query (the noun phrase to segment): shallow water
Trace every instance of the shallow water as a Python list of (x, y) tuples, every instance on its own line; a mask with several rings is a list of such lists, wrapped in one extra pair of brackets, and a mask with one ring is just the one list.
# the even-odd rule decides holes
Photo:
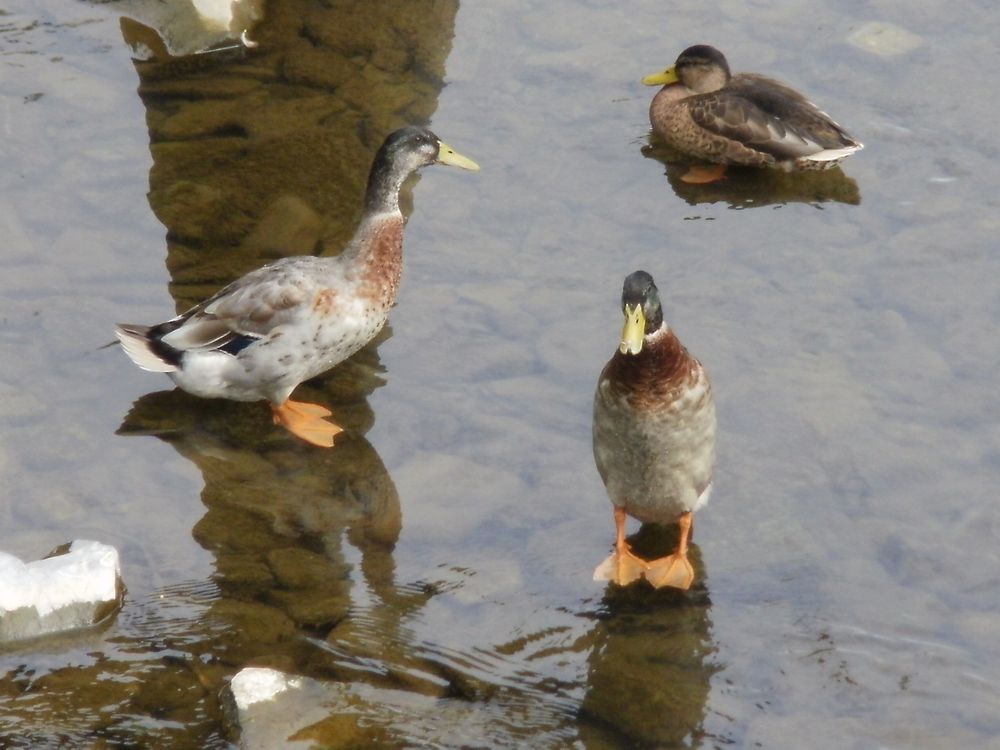
[[(973, 71), (994, 69), (1000, 20), (990, 6), (966, 0), (942, 10), (889, 2), (867, 7), (812, 1), (807, 10), (752, 3), (632, 4), (628, 11), (595, 3), (280, 3), (252, 32), (257, 51), (133, 64), (119, 16), (152, 22), (149, 3), (12, 2), (0, 17), (0, 125), (3, 131), (0, 404), (0, 549), (32, 559), (70, 538), (95, 538), (120, 548), (129, 595), (117, 620), (95, 632), (0, 650), (0, 738), (10, 746), (230, 746), (218, 690), (244, 665), (269, 665), (349, 688), (329, 716), (355, 716), (349, 732), (333, 721), (315, 731), (321, 742), (382, 746), (547, 747), (1000, 747), (1000, 546), (997, 322), (1000, 318), (995, 120), (1000, 111)], [(333, 452), (302, 446), (271, 427), (263, 405), (201, 402), (134, 368), (107, 343), (115, 321), (157, 322), (270, 257), (335, 249), (353, 232), (367, 166), (382, 136), (397, 125), (427, 119), (438, 134), (484, 167), (478, 174), (431, 167), (414, 183), (402, 296), (380, 341), (299, 392), (333, 406), (350, 433)], [(720, 456), (712, 502), (697, 518), (698, 587), (690, 594), (604, 588), (589, 579), (613, 540), (611, 512), (590, 454), (590, 406), (596, 376), (617, 342), (621, 278), (641, 266), (657, 277), (669, 321), (712, 373), (720, 419)], [(766, 71), (804, 90), (867, 145), (838, 171), (802, 177), (735, 174), (723, 185), (690, 188), (647, 140), (645, 73), (664, 67), (687, 44), (707, 41), (725, 50), (734, 68)], [(846, 40), (870, 21), (889, 21), (916, 36), (915, 48), (886, 58)], [(654, 550), (671, 542), (649, 529), (640, 540)]]

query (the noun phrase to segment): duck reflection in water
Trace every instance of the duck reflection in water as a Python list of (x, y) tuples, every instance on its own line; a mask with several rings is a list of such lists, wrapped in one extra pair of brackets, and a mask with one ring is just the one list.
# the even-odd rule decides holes
[[(655, 587), (690, 588), (696, 575), (688, 557), (694, 512), (706, 504), (711, 492), (715, 453), (716, 416), (710, 381), (700, 362), (691, 356), (665, 321), (657, 287), (648, 272), (636, 271), (624, 280), (621, 306), (626, 319), (619, 347), (600, 375), (594, 399), (593, 442), (595, 461), (614, 508), (616, 539), (614, 553), (595, 569), (594, 580), (608, 580), (624, 586), (644, 577)], [(624, 537), (627, 515), (646, 523), (679, 524), (680, 532), (675, 552), (649, 561), (635, 555)]]
[[(713, 658), (718, 649), (712, 636), (711, 605), (706, 579), (700, 574), (698, 586), (685, 593), (669, 587), (655, 591), (642, 587), (607, 586), (594, 627), (587, 637), (588, 654), (585, 692), (577, 716), (577, 732), (585, 747), (606, 750), (612, 748), (671, 748), (704, 747), (707, 731), (704, 726), (713, 676), (724, 667)], [(648, 525), (630, 539), (635, 549), (649, 555), (661, 554), (673, 544), (677, 536), (664, 526)], [(701, 574), (700, 554), (694, 545), (688, 553)]]
[(394, 566), (391, 553), (403, 524), (396, 486), (374, 447), (363, 436), (375, 421), (366, 396), (384, 383), (376, 350), (371, 345), (321, 382), (326, 397), (337, 404), (347, 430), (336, 454), (312, 451), (279, 438), (261, 441), (260, 428), (268, 423), (265, 416), (222, 400), (210, 402), (202, 410), (189, 409), (191, 397), (179, 390), (148, 394), (136, 401), (119, 430), (120, 435), (156, 435), (198, 466), (206, 482), (201, 497), (208, 510), (191, 531), (196, 540), (216, 555), (217, 583), (223, 596), (248, 598), (279, 608), (299, 627), (322, 630), (334, 625), (348, 612), (349, 566), (342, 544), (345, 537), (361, 552), (361, 568), (366, 582), (374, 592), (393, 593)]
[(777, 170), (764, 170), (747, 167), (729, 167), (725, 179), (710, 183), (689, 183), (682, 179), (689, 169), (689, 158), (666, 145), (655, 141), (642, 143), (641, 152), (644, 157), (662, 163), (668, 183), (676, 196), (690, 205), (722, 203), (733, 209), (744, 209), (795, 203), (819, 204), (833, 202), (855, 205), (861, 204), (860, 189), (854, 179), (846, 175), (839, 166), (823, 171), (789, 173)]

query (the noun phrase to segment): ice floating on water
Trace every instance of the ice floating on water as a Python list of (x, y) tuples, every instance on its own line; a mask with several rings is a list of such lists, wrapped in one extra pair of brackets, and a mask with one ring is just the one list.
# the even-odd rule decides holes
[(273, 669), (264, 668), (244, 668), (231, 679), (230, 686), (237, 708), (243, 711), (258, 702), (272, 700), (277, 696), (288, 689), (298, 687), (300, 680)]
[(120, 574), (119, 556), (116, 548), (94, 541), (76, 540), (61, 551), (44, 559), (26, 563), (11, 555), (0, 551), (0, 643), (31, 638), (46, 634), (91, 626), (111, 615), (120, 605), (124, 590)]

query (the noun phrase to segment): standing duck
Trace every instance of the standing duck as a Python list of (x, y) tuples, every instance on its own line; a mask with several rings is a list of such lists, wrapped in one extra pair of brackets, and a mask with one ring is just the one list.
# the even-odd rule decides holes
[(297, 256), (282, 259), (246, 274), (203, 302), (171, 320), (154, 326), (119, 324), (115, 333), (129, 358), (143, 370), (167, 373), (180, 388), (199, 397), (246, 401), (269, 400), (275, 423), (311, 444), (330, 448), (342, 428), (324, 418), (332, 413), (320, 405), (293, 401), (288, 397), (299, 383), (325, 372), (362, 348), (381, 330), (396, 299), (401, 274), (404, 219), (397, 202), (402, 182), (417, 169), (435, 162), (478, 171), (478, 164), (452, 150), (430, 131), (420, 127), (409, 127), (390, 133), (378, 151), (369, 173), (363, 216), (354, 237), (340, 255), (333, 257)]
[[(709, 377), (699, 361), (691, 356), (664, 320), (657, 288), (650, 274), (637, 270), (624, 280), (622, 300), (625, 323), (620, 346), (600, 374), (594, 400), (593, 443), (595, 462), (614, 508), (616, 539), (614, 552), (594, 570), (594, 579), (626, 585), (644, 576), (654, 587), (690, 588), (695, 574), (686, 554), (693, 530), (693, 513), (708, 502), (715, 459), (716, 416)], [(675, 553), (649, 562), (634, 555), (625, 539), (626, 516), (650, 523), (681, 525), (678, 545)]]
[(791, 171), (828, 169), (864, 146), (796, 90), (769, 78), (753, 73), (731, 74), (726, 58), (719, 50), (707, 45), (695, 45), (684, 50), (671, 68), (642, 78), (643, 84), (664, 86), (651, 101), (649, 115), (653, 131), (669, 145), (682, 153), (714, 164), (711, 168), (695, 167), (682, 179), (694, 183), (705, 183), (721, 179), (727, 165), (770, 167)]

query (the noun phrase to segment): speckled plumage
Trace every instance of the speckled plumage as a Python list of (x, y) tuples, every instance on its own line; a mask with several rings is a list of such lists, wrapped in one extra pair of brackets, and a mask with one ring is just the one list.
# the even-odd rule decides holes
[(651, 125), (656, 135), (677, 151), (710, 163), (779, 168), (789, 171), (828, 169), (864, 146), (795, 89), (761, 75), (744, 73), (733, 76), (722, 53), (706, 45), (697, 45), (682, 52), (673, 67), (661, 73), (648, 76), (643, 82), (653, 85), (668, 81), (652, 100), (649, 113)]
[[(281, 411), (297, 384), (322, 373), (358, 351), (380, 331), (396, 298), (401, 276), (404, 221), (397, 202), (401, 183), (416, 169), (431, 163), (444, 163), (476, 170), (479, 166), (454, 152), (427, 129), (410, 127), (389, 135), (373, 161), (365, 198), (365, 214), (351, 242), (340, 255), (332, 257), (301, 256), (285, 258), (248, 273), (207, 300), (171, 320), (155, 326), (119, 325), (116, 333), (126, 353), (140, 368), (167, 373), (179, 387), (197, 396), (245, 401), (268, 400), (283, 421), (287, 415)], [(327, 410), (317, 407), (309, 411), (314, 415)]]

